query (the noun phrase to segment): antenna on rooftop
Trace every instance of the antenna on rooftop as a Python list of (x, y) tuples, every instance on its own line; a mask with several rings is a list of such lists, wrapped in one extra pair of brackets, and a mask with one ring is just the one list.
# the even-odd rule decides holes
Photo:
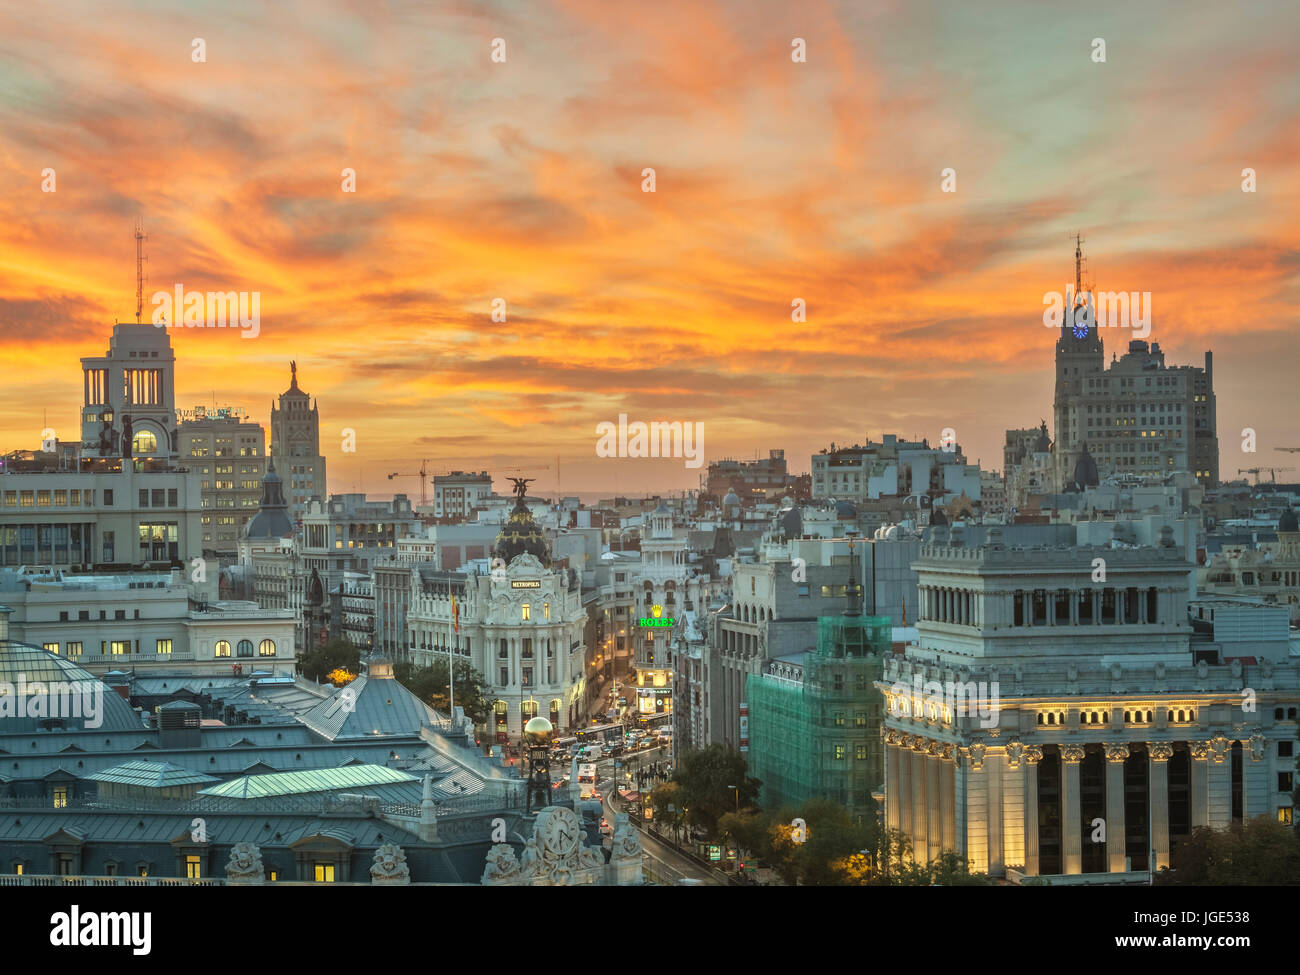
[(144, 233), (139, 218), (137, 218), (134, 231), (136, 243), (137, 271), (137, 291), (136, 296), (137, 300), (136, 317), (137, 324), (142, 324), (143, 296), (143, 286), (144, 280), (143, 265), (145, 258), (143, 252), (143, 242), (148, 239)]
[(1075, 260), (1076, 266), (1075, 297), (1077, 302), (1077, 296), (1082, 292), (1082, 277), (1083, 261), (1081, 245), (1084, 238), (1077, 232), (1073, 234), (1076, 244)]

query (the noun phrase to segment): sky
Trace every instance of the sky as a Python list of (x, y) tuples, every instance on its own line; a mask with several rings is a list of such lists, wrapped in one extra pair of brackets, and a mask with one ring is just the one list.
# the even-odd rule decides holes
[[(1005, 429), (1052, 421), (1054, 331), (1043, 326), (1044, 295), (1072, 283), (1076, 231), (1099, 289), (1151, 292), (1152, 332), (1170, 363), (1200, 365), (1213, 350), (1222, 471), (1292, 460), (1275, 446), (1300, 446), (1296, 374), (1300, 277), (1300, 64), (1293, 53), (1300, 13), (1297, 3), (834, 2), (550, 0), (520, 2), (114, 3), (0, 1), (0, 413), (0, 451), (36, 447), (44, 427), (75, 440), (81, 396), (80, 356), (104, 355), (114, 321), (135, 318), (135, 220), (148, 232), (145, 321), (157, 290), (258, 292), (260, 329), (169, 329), (177, 358), (176, 405), (238, 405), (264, 425), (296, 359), (301, 387), (318, 398), (330, 491), (418, 494), (417, 468), (480, 470), (537, 477), (534, 493), (665, 493), (697, 488), (703, 471), (680, 460), (596, 456), (597, 424), (656, 420), (702, 424), (705, 460), (755, 457), (783, 447), (793, 472), (809, 471), (812, 452), (889, 433), (937, 441), (951, 427), (967, 456), (999, 470)], [(1107, 362), (1131, 336), (1104, 328)], [(1257, 431), (1258, 454), (1241, 452), (1245, 427)], [(1255, 170), (1255, 192), (1242, 192), (1244, 168)]]

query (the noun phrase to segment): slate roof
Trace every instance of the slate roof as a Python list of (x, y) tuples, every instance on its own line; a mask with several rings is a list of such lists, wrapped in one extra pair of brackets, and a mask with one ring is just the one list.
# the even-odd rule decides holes
[(319, 735), (330, 741), (345, 739), (373, 739), (377, 737), (418, 735), (421, 728), (446, 729), (449, 723), (393, 678), (377, 678), (363, 675), (305, 713), (298, 716), (301, 721)]
[(196, 784), (207, 784), (221, 781), (215, 777), (200, 773), (166, 762), (153, 762), (133, 761), (114, 766), (83, 777), (93, 781), (138, 786), (157, 789)]

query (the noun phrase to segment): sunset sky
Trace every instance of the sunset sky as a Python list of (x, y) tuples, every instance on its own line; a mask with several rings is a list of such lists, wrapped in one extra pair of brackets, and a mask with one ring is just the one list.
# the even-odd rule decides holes
[[(1000, 470), (1003, 430), (1051, 420), (1053, 332), (1042, 325), (1043, 295), (1073, 280), (1073, 232), (1078, 230), (1100, 289), (1152, 292), (1153, 332), (1171, 363), (1199, 365), (1214, 350), (1222, 471), (1293, 460), (1274, 446), (1297, 446), (1300, 280), (1300, 5), (1289, 2), (996, 3), (542, 0), (514, 3), (191, 3), (0, 3), (0, 338), (6, 370), (0, 390), (0, 450), (36, 447), (45, 425), (75, 440), (83, 356), (104, 354), (114, 320), (135, 317), (134, 220), (149, 232), (147, 293), (175, 288), (261, 292), (260, 337), (222, 329), (175, 330), (177, 406), (239, 404), (264, 424), (296, 358), (302, 387), (319, 398), (330, 491), (419, 494), (416, 480), (386, 481), (388, 471), (482, 469), (522, 468), (552, 493), (558, 455), (564, 493), (675, 491), (699, 486), (681, 461), (596, 458), (596, 424), (619, 419), (703, 422), (705, 458), (751, 457), (781, 446), (797, 472), (820, 447), (894, 433), (931, 438), (951, 426), (967, 455)], [(1107, 356), (1128, 346), (1126, 329), (1104, 329)], [(1259, 454), (1241, 453), (1241, 428), (1258, 430)], [(340, 453), (343, 428), (356, 430), (357, 453)], [(1241, 192), (1243, 168), (1257, 170), (1258, 192)], [(956, 169), (957, 192), (940, 192), (943, 168)], [(791, 322), (792, 299), (807, 301), (807, 323)], [(656, 193), (641, 192), (643, 167), (656, 169)], [(806, 40), (807, 63), (790, 60), (794, 37)], [(43, 169), (56, 170), (57, 192), (41, 192)], [(504, 297), (508, 321), (492, 322), (491, 302)], [(506, 63), (490, 61), (495, 37), (506, 40)], [(355, 169), (357, 193), (342, 192), (343, 168)], [(191, 61), (193, 38), (205, 40), (206, 63)], [(1106, 63), (1091, 60), (1095, 37), (1106, 40)]]

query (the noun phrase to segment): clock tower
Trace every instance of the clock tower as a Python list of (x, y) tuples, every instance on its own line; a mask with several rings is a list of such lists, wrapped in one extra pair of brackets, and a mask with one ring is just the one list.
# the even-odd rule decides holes
[(1084, 424), (1085, 393), (1089, 379), (1100, 377), (1104, 370), (1104, 352), (1091, 291), (1083, 292), (1083, 261), (1080, 238), (1076, 236), (1076, 274), (1074, 292), (1067, 299), (1064, 318), (1056, 344), (1055, 373), (1053, 471), (1054, 490), (1061, 491), (1072, 473), (1086, 435)]

